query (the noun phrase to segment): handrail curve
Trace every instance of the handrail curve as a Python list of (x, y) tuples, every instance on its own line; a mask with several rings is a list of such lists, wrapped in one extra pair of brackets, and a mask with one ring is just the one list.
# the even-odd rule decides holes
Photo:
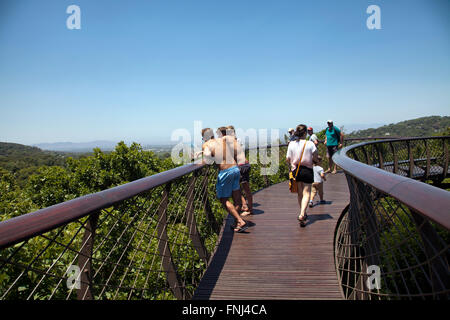
[[(409, 178), (395, 174), (350, 158), (347, 155), (351, 150), (370, 145), (392, 142), (405, 141), (405, 139), (388, 139), (390, 140), (364, 142), (342, 148), (334, 155), (333, 160), (340, 167), (345, 171), (345, 173), (357, 178), (361, 181), (370, 185), (376, 189), (393, 197), (412, 208), (425, 217), (430, 219), (439, 224), (450, 231), (450, 217), (449, 213), (442, 210), (442, 208), (450, 208), (450, 193), (444, 190), (428, 184)], [(430, 137), (426, 138), (408, 138), (408, 140), (415, 140), (448, 138), (450, 137)]]
[(162, 172), (105, 190), (90, 194), (29, 213), (0, 222), (0, 249), (10, 246), (68, 223), (81, 218), (93, 212), (113, 206), (116, 203), (121, 202), (138, 195), (144, 192), (162, 185), (204, 168), (207, 165), (195, 164), (188, 164)]

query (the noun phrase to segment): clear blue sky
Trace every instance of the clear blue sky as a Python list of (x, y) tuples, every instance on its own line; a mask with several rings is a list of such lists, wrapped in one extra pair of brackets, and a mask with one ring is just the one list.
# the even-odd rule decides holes
[[(334, 119), (336, 125), (355, 123), (390, 123), (422, 116), (450, 114), (450, 0), (355, 0), (331, 1), (270, 0), (159, 0), (139, 1), (59, 0), (49, 1), (1, 0), (0, 5), (0, 140), (28, 144), (43, 142), (109, 140), (134, 140), (146, 143), (168, 140), (173, 129), (186, 128), (192, 131), (194, 120), (201, 120), (205, 126), (214, 127), (231, 124), (238, 128), (288, 128), (303, 123), (323, 128), (328, 118)], [(69, 30), (66, 26), (66, 7), (76, 3), (81, 9), (81, 30)], [(381, 30), (368, 30), (366, 8), (373, 3), (381, 8)]]

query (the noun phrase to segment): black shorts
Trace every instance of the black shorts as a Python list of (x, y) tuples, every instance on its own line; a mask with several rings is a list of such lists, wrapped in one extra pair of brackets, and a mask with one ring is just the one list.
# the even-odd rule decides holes
[[(308, 184), (312, 184), (314, 181), (314, 176), (313, 169), (308, 167), (302, 166), (301, 166), (298, 171), (298, 173), (296, 177), (296, 181), (299, 182), (307, 183)], [(297, 168), (293, 173), (294, 177), (297, 172)]]
[(338, 150), (338, 146), (327, 146), (327, 155), (330, 159)]
[(245, 182), (249, 182), (249, 175), (251, 167), (249, 163), (245, 163), (247, 164), (239, 165), (240, 175), (240, 183)]

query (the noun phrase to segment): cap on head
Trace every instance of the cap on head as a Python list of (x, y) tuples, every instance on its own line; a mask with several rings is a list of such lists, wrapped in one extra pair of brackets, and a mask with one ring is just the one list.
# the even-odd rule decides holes
[(292, 128), (289, 128), (288, 131), (289, 132), (291, 132), (296, 131)]
[(327, 120), (327, 123), (333, 123), (333, 120)]
[(312, 127), (308, 127), (307, 130), (309, 131), (313, 131), (313, 128)]

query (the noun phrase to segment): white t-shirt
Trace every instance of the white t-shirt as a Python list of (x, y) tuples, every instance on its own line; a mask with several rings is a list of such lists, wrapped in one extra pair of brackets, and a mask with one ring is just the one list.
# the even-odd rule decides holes
[(294, 170), (297, 166), (298, 162), (299, 162), (304, 143), (306, 143), (301, 163), (301, 165), (311, 168), (313, 168), (313, 154), (317, 149), (314, 143), (310, 141), (302, 140), (296, 140), (289, 143), (286, 158), (290, 160), (291, 164), (291, 170)]
[(322, 167), (317, 165), (313, 167), (314, 177), (314, 182), (321, 183), (323, 182), (323, 180), (321, 176), (321, 173), (325, 172), (324, 171)]
[(314, 142), (318, 140), (318, 136), (317, 138), (316, 134), (313, 133), (310, 137), (309, 140), (310, 141)]

